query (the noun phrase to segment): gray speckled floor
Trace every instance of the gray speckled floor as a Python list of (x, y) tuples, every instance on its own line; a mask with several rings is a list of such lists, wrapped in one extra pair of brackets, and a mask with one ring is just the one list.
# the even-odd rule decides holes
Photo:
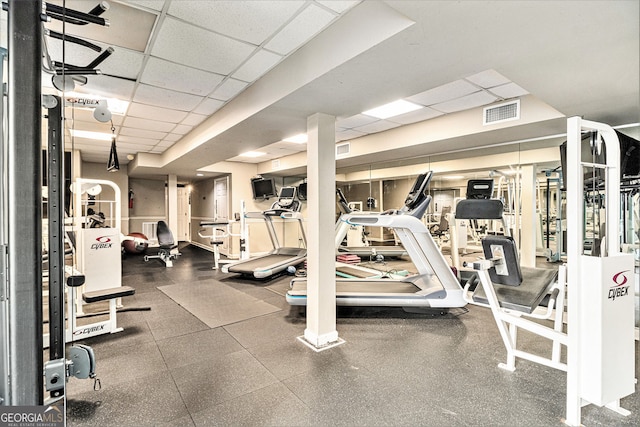
[[(316, 354), (295, 339), (305, 331), (305, 319), (298, 308), (290, 308), (282, 296), (290, 280), (287, 276), (264, 282), (252, 282), (211, 270), (211, 254), (198, 248), (184, 247), (173, 268), (131, 256), (123, 262), (123, 284), (136, 287), (136, 294), (124, 300), (126, 308), (151, 308), (147, 311), (130, 311), (117, 316), (123, 332), (85, 340), (96, 352), (102, 389), (94, 392), (91, 381), (71, 379), (67, 388), (67, 420), (69, 426), (301, 426), (373, 426), (398, 425), (449, 426), (561, 426), (565, 408), (565, 373), (521, 360), (512, 374), (496, 367), (507, 356), (489, 310), (475, 306), (452, 310), (447, 314), (410, 314), (394, 308), (338, 308), (338, 333), (347, 343)], [(162, 292), (157, 287), (194, 284), (194, 290), (207, 286), (227, 287), (277, 308), (277, 311), (212, 328)], [(626, 418), (605, 409), (588, 406), (581, 411), (584, 426), (640, 426), (640, 400), (637, 393), (621, 401), (633, 414)], [(545, 341), (523, 334), (533, 348), (541, 347)]]

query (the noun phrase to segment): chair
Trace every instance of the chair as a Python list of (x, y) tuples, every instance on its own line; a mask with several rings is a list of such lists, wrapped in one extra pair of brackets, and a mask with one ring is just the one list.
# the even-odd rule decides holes
[(164, 221), (158, 221), (156, 233), (159, 245), (159, 249), (157, 255), (145, 255), (144, 260), (147, 261), (150, 259), (160, 259), (165, 263), (166, 267), (173, 267), (173, 260), (178, 259), (176, 258), (182, 254), (177, 250), (178, 245), (174, 240), (172, 232)]
[[(482, 242), (485, 259), (473, 263), (473, 267), (477, 272), (481, 286), (477, 288), (470, 299), (468, 293), (471, 283), (467, 283), (464, 292), (466, 302), (490, 307), (507, 351), (507, 363), (498, 365), (504, 369), (514, 372), (516, 357), (528, 360), (563, 371), (567, 371), (567, 364), (560, 361), (561, 345), (567, 345), (567, 335), (562, 331), (565, 292), (566, 270), (564, 266), (559, 270), (521, 267), (518, 263), (518, 255), (514, 240), (509, 236), (486, 236)], [(552, 354), (550, 358), (531, 353), (518, 348), (517, 343), (517, 332), (519, 328), (549, 339), (552, 343)], [(555, 307), (556, 312), (552, 327), (522, 317), (524, 316), (540, 319), (551, 319)], [(544, 300), (548, 300), (546, 308), (539, 307)]]

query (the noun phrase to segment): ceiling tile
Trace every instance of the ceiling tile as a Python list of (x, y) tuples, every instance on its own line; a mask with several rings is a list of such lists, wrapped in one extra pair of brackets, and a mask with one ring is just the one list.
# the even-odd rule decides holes
[(159, 30), (157, 38), (150, 52), (155, 56), (192, 67), (217, 73), (227, 75), (234, 70), (253, 53), (255, 47), (251, 45), (196, 27), (172, 18), (167, 17)]
[(143, 118), (162, 121), (172, 123), (178, 123), (186, 117), (188, 113), (184, 111), (173, 110), (159, 107), (136, 103), (131, 103), (127, 112), (128, 116)]
[(306, 8), (290, 22), (265, 45), (265, 48), (276, 52), (283, 55), (288, 54), (306, 42), (319, 32), (334, 19), (336, 15), (312, 4)]
[(164, 132), (138, 129), (123, 127), (120, 131), (120, 135), (124, 135), (138, 137), (161, 140), (168, 134)]
[(361, 126), (375, 122), (380, 119), (369, 116), (363, 114), (359, 114), (354, 116), (342, 119), (338, 119), (336, 122), (336, 126), (347, 129), (353, 128)]
[(234, 73), (233, 76), (238, 79), (250, 82), (254, 81), (268, 71), (282, 59), (282, 56), (267, 51), (263, 49), (261, 49), (257, 52)]
[(142, 145), (135, 143), (125, 142), (121, 142), (121, 140), (117, 140), (116, 144), (117, 146), (117, 150), (120, 154), (121, 151), (132, 152), (142, 151), (150, 149), (154, 148), (152, 147), (154, 146)]
[(409, 124), (430, 119), (434, 118), (443, 114), (443, 113), (432, 109), (428, 107), (424, 107), (424, 108), (400, 115), (389, 118), (390, 121), (402, 124)]
[(374, 133), (379, 132), (397, 127), (401, 125), (398, 123), (396, 123), (385, 120), (379, 120), (375, 122), (355, 128), (353, 129), (355, 130), (367, 133)]
[(192, 126), (185, 125), (181, 124), (178, 124), (172, 131), (172, 133), (176, 134), (183, 135), (189, 132), (194, 127)]
[(128, 0), (128, 3), (130, 3), (158, 11), (161, 11), (164, 5), (165, 1), (163, 0)]
[(145, 129), (146, 130), (153, 130), (163, 132), (169, 132), (175, 127), (175, 123), (170, 123), (159, 121), (133, 117), (127, 117), (124, 121), (124, 125), (125, 127)]
[(232, 78), (228, 78), (210, 95), (211, 97), (219, 100), (226, 101), (230, 99), (235, 96), (243, 90), (249, 84), (246, 82), (240, 81)]
[(159, 141), (158, 139), (140, 138), (142, 137), (124, 135), (120, 134), (117, 139), (118, 143), (120, 142), (135, 143), (140, 145), (151, 146), (155, 146)]
[[(67, 106), (65, 109), (65, 120), (68, 126), (72, 126), (81, 122), (89, 124), (93, 124), (107, 128), (110, 128), (110, 123), (108, 124), (103, 123), (96, 120), (93, 115), (95, 109), (86, 108), (82, 108)], [(123, 116), (116, 114), (112, 114), (112, 120), (113, 124), (117, 126), (121, 125), (123, 120)]]
[(128, 100), (130, 99), (134, 89), (135, 83), (131, 81), (102, 75), (91, 75), (86, 77), (88, 80), (86, 85), (76, 86), (75, 92), (100, 95), (124, 100)]
[(173, 142), (177, 141), (182, 138), (183, 135), (173, 134), (175, 133), (170, 133), (162, 140), (165, 141), (169, 141)]
[(509, 83), (504, 85), (493, 87), (488, 91), (502, 98), (506, 99), (518, 97), (523, 96), (529, 94), (526, 90), (514, 83)]
[(207, 95), (223, 80), (223, 76), (221, 75), (199, 70), (174, 63), (158, 58), (150, 57), (140, 79), (140, 82), (159, 87), (197, 95)]
[(348, 129), (342, 131), (336, 132), (336, 141), (341, 141), (353, 139), (366, 135), (366, 133), (358, 131), (352, 129)]
[(498, 98), (484, 91), (480, 91), (460, 98), (434, 105), (432, 105), (432, 108), (445, 113), (451, 113), (465, 110), (489, 104), (493, 102)]
[(206, 7), (202, 7), (202, 1), (172, 1), (167, 13), (200, 26), (234, 38), (246, 41), (255, 45), (260, 45), (279, 28), (288, 21), (305, 2), (289, 0), (285, 1), (243, 1), (237, 0), (208, 2)]
[(339, 0), (315, 0), (319, 3), (328, 8), (329, 8), (338, 13), (342, 13), (351, 8), (361, 1)]
[(211, 98), (207, 98), (198, 105), (193, 111), (194, 112), (199, 114), (203, 114), (208, 116), (212, 114), (220, 108), (225, 102), (215, 99)]
[(152, 149), (147, 152), (159, 154), (164, 152), (167, 149), (165, 148), (160, 147), (156, 147)]
[(156, 146), (161, 148), (165, 148), (165, 149), (175, 144), (175, 142), (173, 141), (169, 141), (163, 140), (165, 141), (160, 141), (160, 142), (156, 144)]
[(165, 108), (180, 110), (185, 111), (190, 111), (203, 100), (203, 97), (193, 95), (169, 90), (141, 84), (137, 88), (133, 101), (158, 106)]
[(511, 81), (493, 69), (490, 69), (465, 78), (467, 80), (483, 88), (489, 88), (509, 83)]
[(182, 124), (191, 126), (195, 126), (199, 124), (205, 120), (208, 116), (199, 114), (191, 113), (181, 122)]
[(437, 87), (407, 98), (406, 99), (412, 102), (427, 106), (451, 100), (479, 91), (478, 87), (464, 80), (459, 80)]

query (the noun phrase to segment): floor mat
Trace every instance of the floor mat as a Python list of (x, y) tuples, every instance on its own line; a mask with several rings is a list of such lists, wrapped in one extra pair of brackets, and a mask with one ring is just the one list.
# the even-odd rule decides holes
[(210, 282), (204, 283), (193, 283), (161, 286), (157, 288), (211, 328), (227, 325), (274, 312), (280, 311), (281, 309), (268, 303), (218, 282), (214, 283)]

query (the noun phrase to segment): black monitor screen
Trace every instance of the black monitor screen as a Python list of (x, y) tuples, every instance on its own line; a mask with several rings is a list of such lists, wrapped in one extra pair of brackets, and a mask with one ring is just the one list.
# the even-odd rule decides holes
[(306, 200), (307, 198), (307, 183), (305, 182), (306, 183), (301, 183), (298, 187), (298, 198), (302, 200)]
[(295, 197), (295, 187), (282, 187), (280, 193), (279, 198), (284, 199), (290, 199)]
[(274, 181), (271, 177), (267, 179), (259, 179), (251, 181), (254, 199), (265, 199), (271, 197), (273, 197), (277, 195)]

